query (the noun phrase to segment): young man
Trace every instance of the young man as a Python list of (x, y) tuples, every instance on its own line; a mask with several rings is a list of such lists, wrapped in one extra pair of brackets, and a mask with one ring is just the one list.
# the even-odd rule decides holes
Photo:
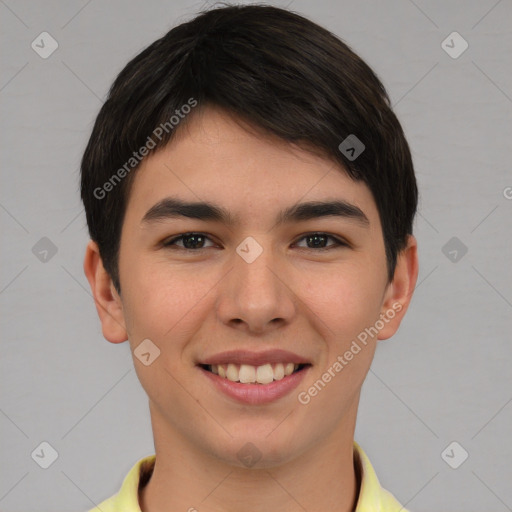
[(250, 5), (215, 8), (177, 27), (136, 56), (119, 74), (97, 119), (82, 161), (81, 190), (90, 234), (84, 264), (106, 340), (115, 343), (129, 341), (138, 378), (148, 395), (156, 454), (138, 461), (126, 477), (119, 493), (93, 509), (104, 512), (235, 512), (302, 511), (357, 512), (404, 510), (391, 493), (382, 489), (367, 456), (353, 438), (361, 387), (372, 361), (378, 340), (389, 339), (397, 330), (410, 302), (418, 274), (417, 244), (411, 230), (417, 203), (417, 189), (409, 147), (382, 84), (368, 66), (333, 34), (293, 12), (269, 6)]

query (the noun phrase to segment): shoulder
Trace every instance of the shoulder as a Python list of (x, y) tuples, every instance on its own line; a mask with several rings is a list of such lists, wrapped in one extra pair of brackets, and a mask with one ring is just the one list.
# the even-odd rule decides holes
[(145, 485), (151, 475), (154, 465), (156, 459), (155, 455), (150, 455), (136, 462), (124, 479), (120, 490), (115, 494), (86, 512), (141, 512), (138, 499), (139, 488)]
[(380, 483), (373, 467), (368, 457), (361, 447), (354, 441), (354, 461), (360, 475), (360, 485), (359, 496), (355, 512), (366, 512), (370, 510), (373, 512), (408, 512), (399, 502), (392, 493), (383, 488)]
[(86, 512), (117, 512), (118, 510), (117, 504), (119, 493), (116, 494), (97, 505), (93, 508)]

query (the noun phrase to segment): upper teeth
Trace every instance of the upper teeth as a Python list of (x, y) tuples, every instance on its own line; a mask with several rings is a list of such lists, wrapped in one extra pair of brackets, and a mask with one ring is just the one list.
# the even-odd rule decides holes
[(275, 380), (280, 380), (286, 376), (291, 374), (300, 367), (298, 364), (290, 363), (278, 363), (273, 365), (268, 363), (257, 367), (245, 364), (239, 365), (231, 363), (227, 365), (211, 365), (210, 368), (213, 373), (234, 382), (267, 384)]

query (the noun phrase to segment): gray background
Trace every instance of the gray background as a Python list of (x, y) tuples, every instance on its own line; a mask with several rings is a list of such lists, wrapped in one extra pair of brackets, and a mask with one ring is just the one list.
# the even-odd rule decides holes
[[(356, 437), (371, 459), (382, 484), (412, 511), (512, 511), (512, 405), (511, 354), (512, 301), (511, 244), (512, 184), (510, 138), (512, 131), (512, 4), (510, 0), (460, 1), (287, 1), (271, 3), (301, 12), (343, 38), (378, 74), (388, 90), (411, 147), (421, 194), (415, 230), (420, 250), (420, 276), (409, 311), (396, 337), (380, 344), (362, 394)], [(104, 340), (82, 263), (88, 237), (79, 192), (79, 162), (96, 115), (115, 76), (130, 58), (173, 26), (192, 17), (202, 2), (153, 0), (148, 2), (0, 0), (1, 50), (0, 108), (2, 121), (0, 218), (2, 238), (0, 276), (1, 335), (0, 468), (0, 509), (5, 512), (86, 510), (117, 492), (126, 473), (139, 458), (154, 452), (147, 400), (135, 374), (128, 344), (114, 345)], [(49, 32), (60, 46), (48, 59), (41, 58), (30, 46), (43, 30)], [(45, 440), (58, 452), (58, 459), (45, 471), (30, 455)], [(440, 44), (455, 30), (470, 44), (458, 58), (452, 58)], [(58, 248), (42, 262), (31, 249), (45, 236)], [(462, 446), (448, 451), (450, 463), (460, 463), (463, 448), (469, 458), (455, 470), (440, 455), (453, 440)], [(456, 260), (452, 245), (442, 249), (453, 236), (460, 240)], [(469, 249), (462, 257), (461, 242)]]

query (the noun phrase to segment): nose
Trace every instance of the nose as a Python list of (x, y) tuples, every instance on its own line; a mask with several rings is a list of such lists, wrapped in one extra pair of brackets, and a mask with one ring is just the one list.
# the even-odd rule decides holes
[(233, 267), (220, 284), (220, 290), (217, 305), (217, 313), (223, 323), (246, 332), (260, 335), (274, 330), (290, 323), (296, 313), (296, 298), (292, 290), (292, 283), (287, 282), (290, 278), (290, 273), (283, 268), (284, 262), (278, 262), (271, 249), (265, 249), (253, 260), (245, 257), (243, 252), (235, 252), (233, 256)]

